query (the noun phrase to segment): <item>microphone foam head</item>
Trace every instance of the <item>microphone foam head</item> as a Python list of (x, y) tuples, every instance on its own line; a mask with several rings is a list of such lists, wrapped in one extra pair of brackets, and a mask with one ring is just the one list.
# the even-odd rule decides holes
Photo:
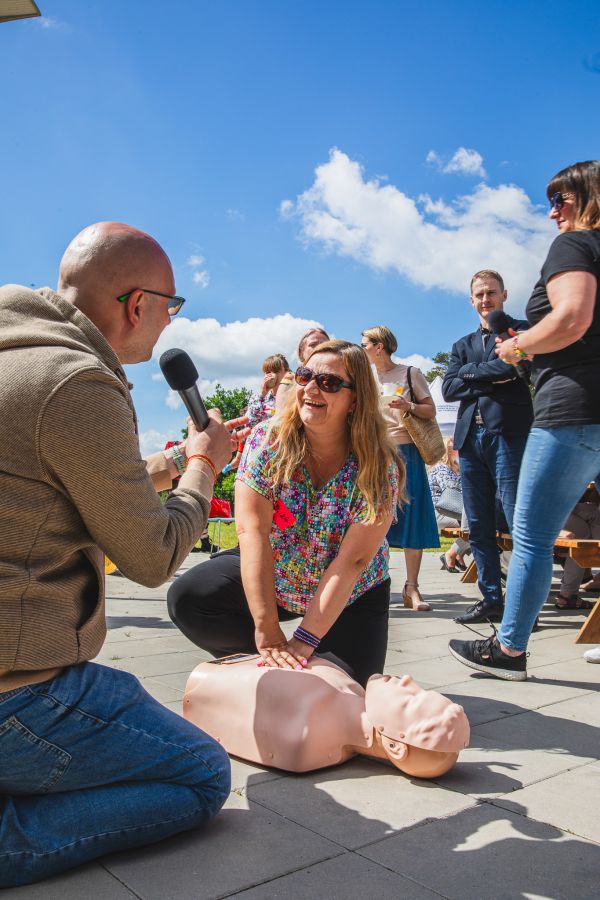
[(502, 310), (492, 310), (488, 315), (487, 320), (488, 326), (491, 332), (495, 334), (505, 334), (511, 326), (511, 318)]
[(198, 372), (190, 356), (184, 351), (180, 349), (174, 348), (164, 352), (160, 357), (159, 364), (166, 380), (170, 388), (174, 391), (179, 391), (186, 390), (194, 386), (198, 379)]

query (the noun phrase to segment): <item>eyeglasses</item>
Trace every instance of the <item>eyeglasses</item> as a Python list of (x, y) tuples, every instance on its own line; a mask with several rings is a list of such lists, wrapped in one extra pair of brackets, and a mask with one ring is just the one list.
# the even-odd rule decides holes
[[(144, 288), (139, 288), (145, 293), (160, 296), (166, 298), (170, 301), (167, 305), (167, 309), (171, 317), (175, 316), (178, 313), (185, 302), (185, 298), (175, 295), (170, 295)], [(126, 302), (135, 289), (117, 297), (116, 300), (121, 303)]]
[(334, 374), (330, 373), (315, 373), (310, 368), (304, 367), (299, 367), (295, 373), (295, 380), (298, 385), (305, 387), (314, 379), (320, 390), (327, 393), (336, 393), (342, 388), (353, 389), (354, 385)]
[(564, 206), (567, 200), (573, 197), (573, 193), (563, 193), (559, 191), (554, 193), (550, 199), (550, 203), (551, 209), (561, 210)]

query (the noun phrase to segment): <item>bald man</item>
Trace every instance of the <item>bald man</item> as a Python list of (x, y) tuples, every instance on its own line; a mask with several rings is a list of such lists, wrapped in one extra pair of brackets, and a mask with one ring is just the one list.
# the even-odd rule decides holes
[(61, 262), (57, 292), (10, 285), (0, 288), (0, 731), (0, 888), (32, 882), (109, 852), (152, 842), (205, 822), (219, 810), (229, 792), (229, 761), (219, 744), (150, 697), (132, 675), (89, 662), (99, 653), (106, 634), (103, 553), (107, 554), (127, 577), (152, 588), (172, 577), (205, 527), (213, 485), (214, 469), (218, 472), (232, 456), (231, 436), (214, 412), (207, 430), (200, 435), (191, 424), (184, 449), (189, 461), (177, 488), (162, 505), (154, 488), (169, 486), (178, 469), (162, 452), (145, 461), (140, 457), (135, 414), (123, 365), (149, 359), (158, 337), (180, 307), (170, 261), (153, 237), (120, 223), (100, 223), (84, 229), (69, 245)]

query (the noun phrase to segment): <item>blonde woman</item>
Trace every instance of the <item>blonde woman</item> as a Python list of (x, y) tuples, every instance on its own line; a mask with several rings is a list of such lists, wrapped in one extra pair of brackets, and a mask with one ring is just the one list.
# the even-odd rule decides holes
[(419, 590), (419, 577), (423, 548), (439, 547), (439, 536), (424, 463), (403, 422), (403, 414), (408, 411), (417, 418), (432, 419), (436, 412), (426, 379), (416, 367), (410, 367), (410, 377), (412, 382), (414, 401), (410, 398), (407, 366), (394, 363), (391, 357), (397, 350), (396, 338), (387, 326), (376, 326), (363, 331), (361, 345), (370, 363), (376, 367), (378, 379), (382, 384), (395, 383), (401, 387), (402, 393), (387, 406), (383, 414), (388, 428), (388, 434), (405, 462), (408, 501), (405, 507), (398, 512), (397, 522), (393, 525), (388, 536), (389, 546), (405, 548), (406, 580), (403, 591), (404, 606), (415, 611), (427, 611), (432, 608), (424, 601)]
[[(460, 513), (452, 517), (447, 514), (437, 510), (437, 504), (447, 486), (461, 488), (461, 479), (457, 453), (454, 449), (452, 437), (447, 437), (444, 442), (446, 450), (440, 462), (429, 470), (428, 477), (438, 528), (455, 527), (460, 524), (463, 517)], [(470, 544), (462, 538), (458, 538), (448, 550), (439, 554), (443, 569), (452, 573), (466, 570), (464, 555), (470, 552)]]
[(293, 376), (288, 363), (284, 355), (279, 353), (267, 357), (262, 363), (263, 379), (260, 391), (253, 393), (248, 404), (247, 414), (250, 428), (273, 415), (283, 403), (288, 389), (293, 381)]
[[(188, 638), (217, 657), (241, 651), (260, 654), (259, 665), (301, 669), (314, 651), (333, 654), (348, 666), (354, 678), (364, 685), (370, 675), (383, 669), (386, 654), (390, 592), (386, 535), (403, 489), (404, 468), (386, 434), (386, 426), (379, 412), (376, 388), (366, 356), (358, 346), (341, 340), (321, 343), (295, 374), (296, 387), (281, 415), (256, 427), (247, 441), (236, 483), (236, 523), (239, 536), (239, 551), (228, 552), (180, 576), (168, 590), (169, 615)], [(290, 639), (282, 631), (281, 622), (297, 618), (301, 621)]]

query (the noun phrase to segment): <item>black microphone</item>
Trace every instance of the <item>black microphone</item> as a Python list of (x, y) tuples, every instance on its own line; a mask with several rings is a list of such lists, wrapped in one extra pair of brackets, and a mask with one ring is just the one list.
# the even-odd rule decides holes
[(190, 356), (181, 349), (174, 348), (164, 352), (160, 357), (159, 364), (166, 380), (170, 388), (178, 393), (185, 405), (194, 424), (198, 431), (206, 430), (210, 420), (196, 383), (199, 377), (198, 372)]
[[(503, 341), (515, 337), (516, 333), (512, 327), (512, 319), (502, 310), (493, 310), (488, 314), (487, 321), (488, 327), (492, 333), (500, 337)], [(518, 375), (523, 379), (529, 381), (529, 371), (528, 366), (521, 359), (515, 366)]]

